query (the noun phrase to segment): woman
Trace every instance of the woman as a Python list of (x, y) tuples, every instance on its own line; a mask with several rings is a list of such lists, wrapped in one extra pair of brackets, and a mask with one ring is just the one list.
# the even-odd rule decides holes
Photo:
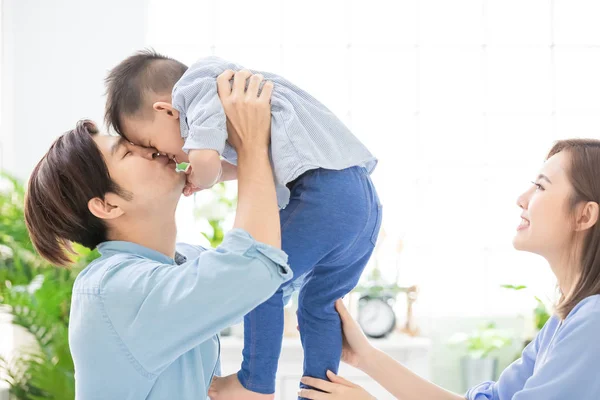
[[(466, 398), (470, 400), (591, 400), (600, 398), (600, 278), (600, 225), (598, 221), (600, 194), (600, 140), (565, 140), (555, 144), (532, 187), (519, 197), (518, 206), (523, 210), (522, 219), (513, 242), (515, 249), (539, 254), (545, 258), (556, 276), (562, 296), (556, 307), (556, 312), (533, 341), (525, 348), (521, 357), (504, 371), (497, 382), (486, 382), (468, 391)], [(460, 400), (466, 397), (448, 392), (421, 378), (370, 345), (342, 303), (335, 304), (342, 319), (345, 338), (343, 360), (367, 373), (397, 398), (404, 400)], [(300, 391), (303, 397), (316, 400), (360, 400), (373, 398), (361, 388), (329, 372), (330, 382), (303, 377), (304, 383), (325, 392), (306, 390)]]
[[(76, 242), (90, 248), (98, 247), (102, 256), (81, 272), (74, 283), (69, 329), (69, 341), (75, 366), (76, 392), (77, 399), (205, 399), (213, 376), (219, 373), (219, 345), (217, 333), (233, 323), (274, 294), (280, 285), (292, 276), (281, 248), (279, 215), (268, 152), (270, 133), (270, 98), (273, 85), (267, 81), (258, 97), (261, 76), (251, 76), (248, 89), (244, 91), (248, 71), (227, 71), (218, 78), (219, 94), (229, 121), (229, 140), (239, 153), (238, 174), (239, 200), (234, 227), (217, 249), (208, 251), (191, 245), (176, 245), (175, 210), (185, 184), (185, 175), (175, 171), (175, 162), (153, 150), (134, 146), (120, 138), (99, 134), (93, 123), (84, 121), (58, 139), (31, 174), (26, 201), (26, 221), (33, 242), (41, 255), (55, 264), (66, 266), (69, 262), (70, 243)], [(228, 82), (235, 76), (233, 87)]]

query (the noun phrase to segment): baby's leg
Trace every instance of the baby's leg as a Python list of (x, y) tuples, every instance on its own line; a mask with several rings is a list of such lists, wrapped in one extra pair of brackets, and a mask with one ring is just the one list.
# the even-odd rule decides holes
[(315, 230), (322, 230), (321, 239), (329, 243), (331, 252), (318, 263), (306, 277), (300, 292), (299, 300), (298, 319), (304, 353), (304, 376), (308, 376), (325, 379), (327, 369), (337, 374), (342, 348), (342, 336), (340, 319), (334, 307), (335, 301), (350, 292), (356, 285), (373, 251), (381, 223), (381, 210), (377, 196), (370, 180), (360, 169), (357, 175), (348, 171), (340, 172), (336, 180), (343, 182), (345, 191), (338, 204), (338, 210), (330, 212), (339, 222), (327, 225), (319, 224), (315, 225)]
[[(274, 394), (276, 375), (280, 353), (283, 333), (283, 313), (284, 301), (281, 287), (274, 296), (259, 306), (247, 315), (244, 320), (244, 345), (242, 366), (237, 376), (239, 381), (243, 387), (253, 392), (264, 394)], [(317, 171), (311, 171), (300, 178), (293, 187), (289, 205), (280, 213), (282, 230), (282, 247), (289, 257), (288, 262), (294, 274), (294, 280), (299, 278), (311, 269), (331, 251), (330, 243), (323, 240), (321, 234), (316, 234), (315, 228), (319, 226), (324, 214), (321, 206), (314, 202), (319, 199), (309, 194), (316, 185)]]

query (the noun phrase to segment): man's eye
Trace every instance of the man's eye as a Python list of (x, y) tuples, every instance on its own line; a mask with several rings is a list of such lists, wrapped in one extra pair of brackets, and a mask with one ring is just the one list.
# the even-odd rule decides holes
[(129, 151), (128, 151), (124, 154), (123, 158), (124, 158), (132, 153)]

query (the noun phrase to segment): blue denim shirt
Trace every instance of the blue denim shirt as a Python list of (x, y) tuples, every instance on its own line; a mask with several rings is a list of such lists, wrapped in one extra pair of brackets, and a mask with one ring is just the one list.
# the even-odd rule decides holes
[[(340, 170), (356, 166), (365, 167), (371, 174), (378, 161), (369, 151), (335, 115), (321, 103), (309, 94), (284, 78), (273, 73), (251, 70), (263, 75), (265, 79), (273, 82), (274, 87), (271, 99), (271, 157), (275, 179), (279, 207), (284, 208), (289, 202), (290, 193), (286, 185), (308, 170), (320, 168), (332, 170)], [(195, 149), (210, 149), (216, 151), (232, 164), (237, 164), (237, 155), (227, 141), (226, 118), (221, 102), (218, 96), (216, 80), (219, 74), (228, 69), (236, 71), (243, 69), (240, 65), (226, 61), (217, 57), (206, 57), (193, 64), (176, 84), (172, 93), (172, 105), (180, 114), (180, 127), (181, 135), (185, 140), (183, 151)]]
[(600, 295), (595, 295), (582, 300), (569, 314), (562, 323), (556, 316), (551, 317), (535, 339), (524, 350), (521, 358), (508, 367), (501, 375), (497, 382), (487, 382), (469, 390), (466, 396), (468, 400), (593, 400), (600, 399), (600, 343), (598, 339), (600, 332)]
[(291, 278), (292, 273), (287, 265), (287, 256), (283, 251), (255, 241), (246, 231), (234, 229), (226, 235), (222, 244), (214, 250), (208, 250), (195, 246), (178, 244), (176, 260), (148, 248), (129, 242), (110, 241), (98, 246), (101, 256), (80, 273), (74, 284), (69, 327), (69, 341), (75, 366), (76, 396), (78, 400), (101, 399), (137, 400), (150, 399), (206, 399), (212, 376), (220, 370), (218, 332), (235, 322), (271, 296), (280, 285)]

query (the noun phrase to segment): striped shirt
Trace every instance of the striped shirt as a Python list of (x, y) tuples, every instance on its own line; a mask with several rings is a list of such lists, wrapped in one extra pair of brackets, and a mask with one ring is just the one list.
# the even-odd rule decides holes
[[(250, 70), (254, 74), (260, 73), (274, 84), (271, 100), (271, 145), (270, 152), (276, 183), (278, 206), (283, 209), (289, 202), (290, 193), (286, 185), (307, 171), (319, 168), (334, 170), (340, 170), (355, 166), (364, 166), (371, 174), (378, 161), (369, 151), (334, 114), (316, 99), (284, 78), (272, 73)], [(227, 69), (238, 71), (243, 67), (216, 57), (208, 57), (200, 60), (191, 66), (176, 84), (172, 94), (172, 105), (180, 114), (181, 135), (185, 140), (183, 150), (187, 152), (193, 149), (211, 149), (216, 151), (230, 163), (237, 164), (237, 154), (227, 141), (226, 118), (221, 102), (218, 96), (216, 78)]]

